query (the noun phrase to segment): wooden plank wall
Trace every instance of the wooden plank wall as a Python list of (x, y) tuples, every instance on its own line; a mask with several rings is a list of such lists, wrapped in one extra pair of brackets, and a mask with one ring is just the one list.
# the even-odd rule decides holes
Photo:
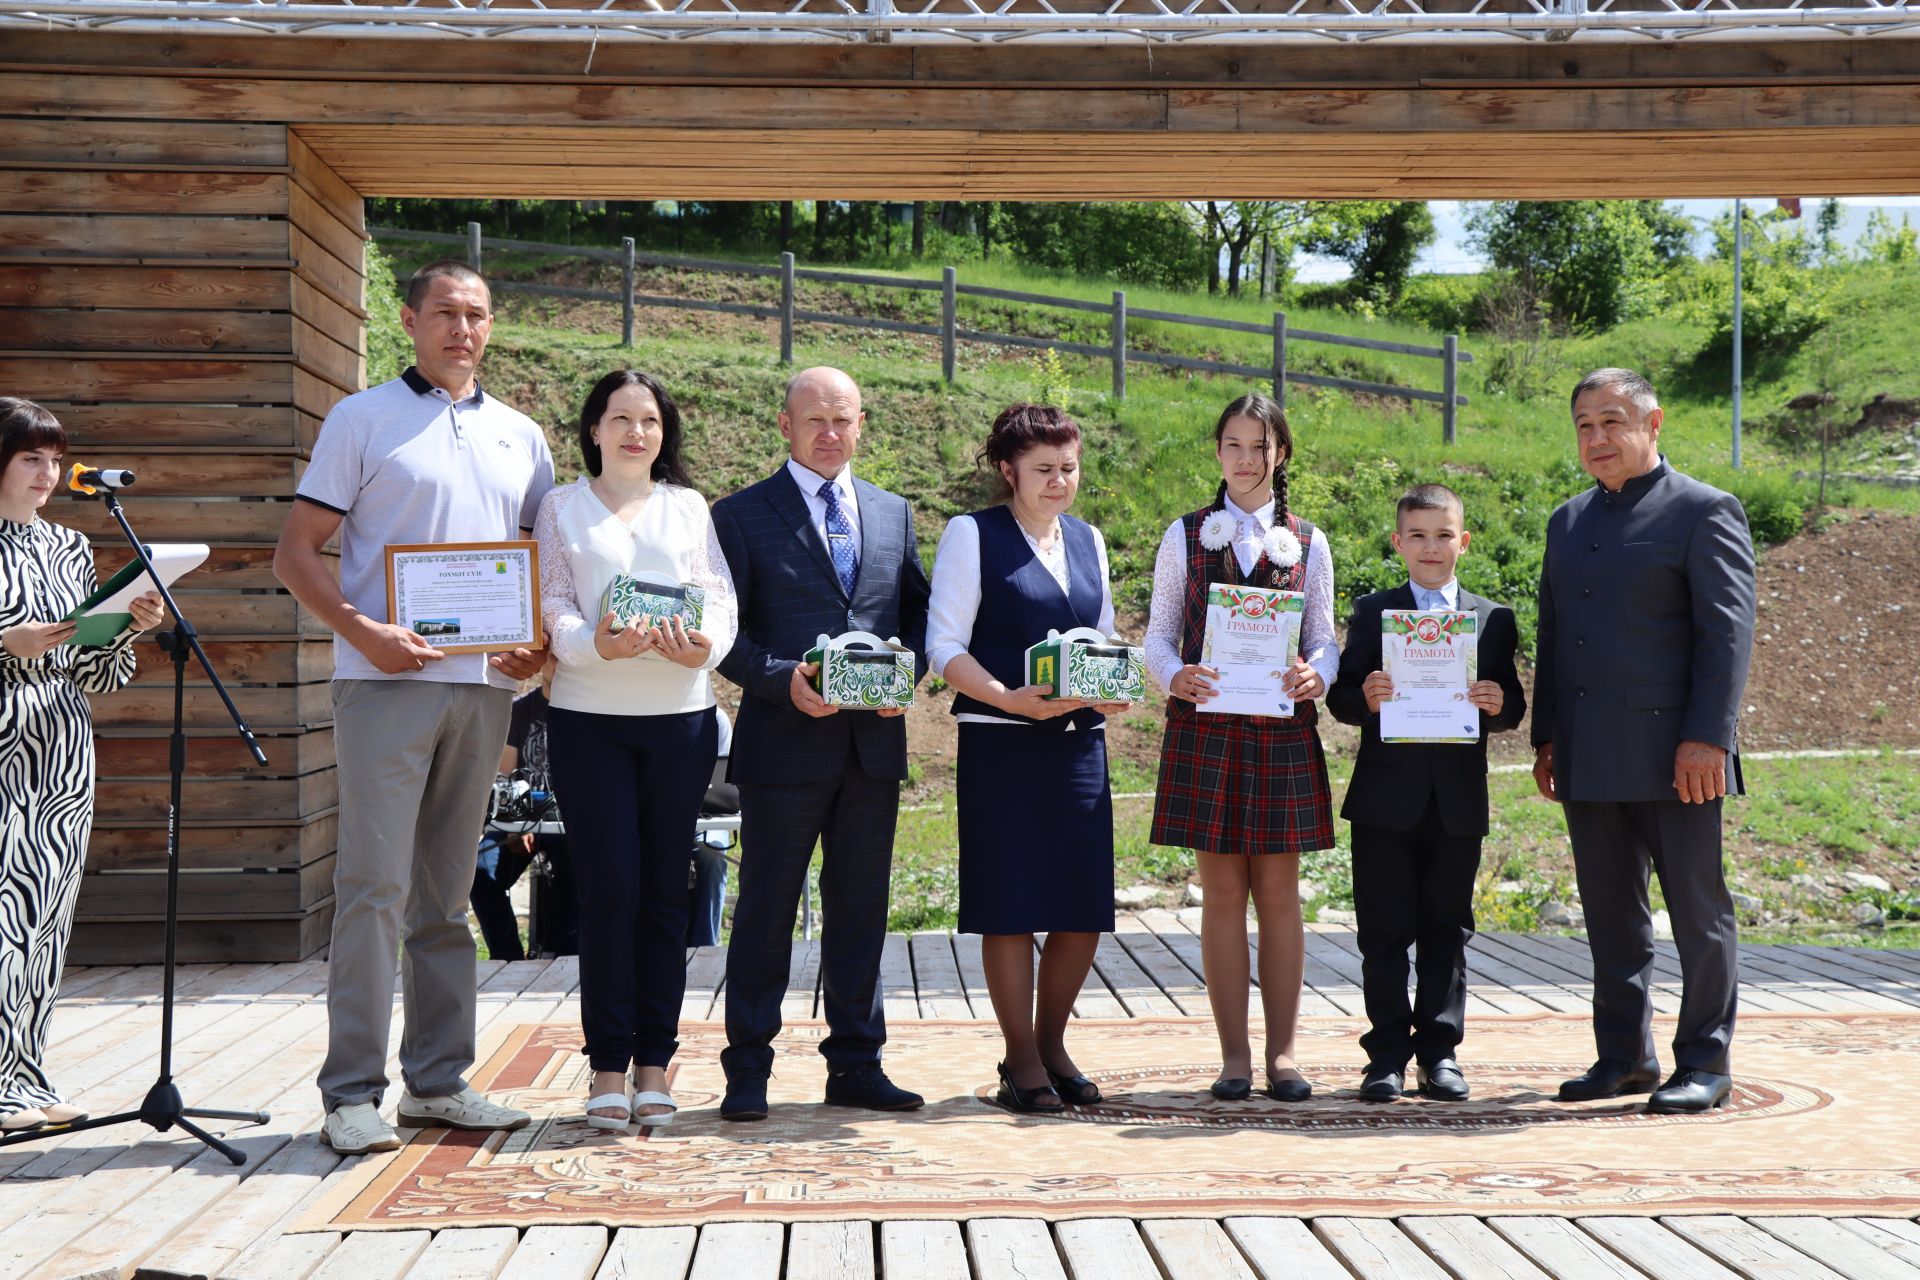
[[(271, 574), (272, 548), (324, 413), (365, 381), (362, 318), (365, 232), (361, 198), (281, 124), (69, 120), (0, 120), (0, 389), (46, 403), (70, 430), (73, 459), (131, 468), (140, 476), (125, 505), (143, 538), (209, 542), (211, 559), (178, 585), (210, 658), (270, 757), (266, 769), (252, 766), (198, 667), (188, 670), (189, 777), (183, 798), (182, 960), (300, 960), (324, 948), (330, 926), (337, 801), (329, 700), (330, 641)], [(155, 642), (141, 641), (135, 684), (94, 702), (101, 782), (71, 959), (84, 965), (160, 958), (172, 664)], [(97, 502), (56, 499), (51, 517), (89, 533), (103, 574), (129, 559), (120, 534)]]

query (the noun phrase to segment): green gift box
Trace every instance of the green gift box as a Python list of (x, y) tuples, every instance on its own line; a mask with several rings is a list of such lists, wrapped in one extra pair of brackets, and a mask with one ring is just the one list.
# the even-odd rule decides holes
[(905, 708), (913, 705), (915, 664), (912, 652), (895, 638), (882, 639), (870, 633), (856, 631), (830, 638), (823, 633), (803, 660), (818, 667), (812, 683), (825, 701), (834, 706), (867, 709)]
[(1068, 698), (1093, 702), (1132, 702), (1145, 700), (1145, 667), (1143, 650), (1108, 637), (1091, 628), (1077, 627), (1063, 633), (1051, 629), (1046, 639), (1030, 647), (1025, 654), (1027, 685), (1053, 685), (1049, 698)]
[(636, 617), (650, 618), (657, 624), (678, 615), (688, 630), (700, 630), (704, 614), (704, 588), (681, 584), (664, 575), (642, 573), (637, 575), (617, 574), (604, 592), (600, 614), (613, 613), (622, 628)]

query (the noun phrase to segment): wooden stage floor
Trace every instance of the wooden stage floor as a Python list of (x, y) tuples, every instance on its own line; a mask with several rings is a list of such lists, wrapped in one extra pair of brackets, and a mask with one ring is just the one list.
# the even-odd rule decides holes
[[(612, 1230), (591, 1226), (280, 1234), (345, 1163), (320, 1144), (314, 1076), (325, 1047), (325, 968), (313, 964), (192, 966), (182, 969), (175, 1066), (190, 1105), (270, 1108), (272, 1125), (236, 1135), (248, 1163), (236, 1169), (191, 1141), (128, 1124), (0, 1151), (0, 1276), (12, 1280), (144, 1276), (292, 1280), (987, 1280), (1258, 1280), (1359, 1276), (1384, 1280), (1651, 1277), (1667, 1280), (1920, 1280), (1920, 1223), (1894, 1218), (1495, 1218), (1131, 1220), (747, 1224)], [(135, 1105), (156, 1073), (159, 973), (155, 967), (72, 969), (54, 1022), (56, 1078), (99, 1114)], [(1904, 1010), (1920, 1007), (1920, 953), (1791, 946), (1743, 947), (1743, 1007), (1752, 1010)], [(1105, 939), (1076, 1013), (1089, 1017), (1207, 1015), (1194, 912), (1147, 911)], [(1497, 934), (1476, 938), (1470, 952), (1471, 1014), (1585, 1010), (1591, 972), (1581, 940)], [(925, 933), (888, 938), (884, 976), (889, 1020), (990, 1018), (975, 939)], [(563, 960), (481, 965), (480, 1023), (491, 1025), (577, 1017), (577, 963)], [(1310, 933), (1304, 1014), (1360, 1013), (1358, 958), (1349, 929), (1317, 925)], [(724, 1003), (722, 950), (691, 952), (685, 1018), (719, 1017)], [(813, 944), (797, 944), (787, 1015), (813, 1017), (819, 957)], [(1663, 1012), (1677, 1008), (1679, 969), (1670, 946), (1662, 945), (1657, 1002)], [(1889, 1063), (1890, 1081), (1913, 1068)]]

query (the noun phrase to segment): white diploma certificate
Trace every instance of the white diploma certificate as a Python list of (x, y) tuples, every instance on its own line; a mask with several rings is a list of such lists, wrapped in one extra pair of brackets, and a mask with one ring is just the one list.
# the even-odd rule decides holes
[(537, 543), (531, 540), (502, 542), (387, 545), (388, 620), (410, 629), (435, 648), (449, 654), (488, 652), (544, 647), (544, 637), (540, 612)]
[(1386, 742), (1445, 743), (1470, 744), (1480, 740), (1480, 711), (1468, 701), (1468, 687), (1477, 679), (1477, 649), (1476, 614), (1462, 611), (1386, 611), (1381, 617), (1383, 669), (1392, 680), (1393, 694), (1380, 708), (1380, 736)]
[(1215, 696), (1195, 706), (1202, 713), (1287, 717), (1294, 714), (1294, 701), (1284, 693), (1283, 682), (1299, 653), (1301, 624), (1304, 614), (1304, 594), (1249, 586), (1214, 583), (1208, 587), (1207, 620), (1199, 663), (1216, 670)]

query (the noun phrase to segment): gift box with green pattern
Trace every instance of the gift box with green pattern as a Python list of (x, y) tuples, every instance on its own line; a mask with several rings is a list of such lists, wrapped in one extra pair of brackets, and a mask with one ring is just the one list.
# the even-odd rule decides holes
[(623, 628), (635, 617), (644, 617), (657, 624), (678, 615), (688, 630), (700, 630), (704, 615), (704, 589), (699, 586), (676, 584), (617, 574), (602, 597), (601, 614), (612, 613)]
[(906, 708), (914, 702), (914, 654), (895, 638), (882, 639), (867, 632), (850, 632), (837, 637), (819, 636), (815, 647), (805, 655), (805, 662), (819, 666), (812, 684), (826, 702), (834, 706), (862, 709)]
[(1100, 634), (1096, 629), (1082, 627), (1063, 633), (1050, 629), (1047, 638), (1026, 650), (1026, 684), (1054, 686), (1048, 698), (1068, 698), (1094, 702), (1133, 702), (1145, 699), (1144, 651)]

